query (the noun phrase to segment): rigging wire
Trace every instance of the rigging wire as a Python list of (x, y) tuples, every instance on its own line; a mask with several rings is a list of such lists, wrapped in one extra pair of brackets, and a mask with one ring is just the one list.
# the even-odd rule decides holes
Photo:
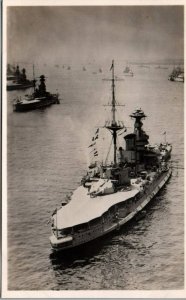
[(111, 140), (111, 141), (107, 155), (105, 161), (105, 166), (107, 163), (110, 152), (113, 141), (113, 136)]

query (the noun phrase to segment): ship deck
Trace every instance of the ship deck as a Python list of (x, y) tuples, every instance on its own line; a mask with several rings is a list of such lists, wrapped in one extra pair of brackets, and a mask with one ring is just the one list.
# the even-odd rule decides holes
[(139, 191), (138, 189), (134, 188), (129, 191), (119, 191), (115, 193), (107, 195), (94, 197), (90, 197), (88, 194), (88, 189), (80, 185), (75, 191), (72, 196), (71, 200), (68, 204), (57, 211), (57, 221), (55, 217), (55, 224), (58, 229), (61, 229), (75, 226), (76, 225), (86, 223), (90, 221), (103, 215), (104, 212), (108, 211), (109, 208), (114, 205), (127, 200), (128, 199), (135, 196)]
[(22, 104), (27, 105), (37, 103), (47, 98), (45, 97), (41, 97), (32, 99), (27, 98), (29, 99), (25, 98), (21, 99), (21, 102), (18, 104)]

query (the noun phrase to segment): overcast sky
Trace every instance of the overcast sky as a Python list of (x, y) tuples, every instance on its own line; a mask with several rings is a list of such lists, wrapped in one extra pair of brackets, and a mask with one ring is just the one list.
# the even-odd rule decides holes
[(125, 6), (115, 7), (111, 6), (91, 7), (64, 7), (60, 6), (48, 7), (9, 7), (7, 16), (8, 30), (7, 34), (8, 42), (8, 61), (13, 62), (26, 61), (30, 62), (39, 61), (45, 63), (49, 62), (53, 63), (69, 61), (74, 61), (79, 62), (94, 59), (99, 62), (107, 59), (136, 60), (176, 59), (183, 58), (183, 6)]

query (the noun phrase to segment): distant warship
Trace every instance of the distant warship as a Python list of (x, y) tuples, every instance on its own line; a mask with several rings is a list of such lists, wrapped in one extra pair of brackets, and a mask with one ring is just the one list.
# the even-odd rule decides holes
[(177, 67), (175, 68), (174, 68), (172, 72), (169, 76), (168, 80), (172, 81), (183, 82), (184, 82), (184, 72), (182, 68), (178, 67)]
[(134, 74), (130, 67), (128, 66), (126, 66), (124, 72), (123, 72), (125, 76), (129, 76), (133, 77), (134, 75)]
[(33, 94), (29, 95), (25, 95), (24, 98), (18, 97), (15, 100), (13, 104), (13, 107), (14, 111), (25, 111), (37, 109), (52, 105), (53, 104), (59, 104), (59, 95), (57, 94), (50, 94), (52, 93), (46, 91), (45, 78), (44, 74), (43, 76), (42, 74), (40, 77), (40, 83), (38, 88), (36, 88), (36, 80), (34, 80), (34, 90)]
[[(22, 89), (26, 89), (34, 86), (34, 82), (27, 79), (26, 72), (25, 68), (22, 69), (22, 72), (20, 72), (19, 67), (17, 64), (16, 70), (12, 73), (13, 74), (8, 76), (8, 73), (7, 76), (7, 90), (9, 91)], [(9, 70), (10, 72), (10, 68), (9, 66)]]

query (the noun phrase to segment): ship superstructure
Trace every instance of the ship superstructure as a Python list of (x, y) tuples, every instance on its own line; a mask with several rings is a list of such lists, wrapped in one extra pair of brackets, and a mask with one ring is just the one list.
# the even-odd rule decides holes
[(57, 251), (71, 248), (80, 245), (104, 235), (120, 227), (131, 219), (143, 209), (164, 185), (171, 175), (171, 170), (169, 162), (172, 147), (169, 143), (152, 146), (149, 143), (149, 136), (144, 132), (142, 120), (147, 117), (141, 109), (135, 110), (130, 116), (134, 121), (134, 128), (133, 132), (124, 136), (125, 144), (125, 148), (117, 146), (117, 137), (119, 132), (125, 129), (124, 123), (116, 119), (115, 79), (114, 72), (114, 60), (111, 67), (112, 73), (112, 97), (111, 110), (112, 118), (111, 122), (106, 122), (105, 128), (111, 132), (113, 144), (113, 160), (110, 164), (96, 162), (90, 166), (87, 173), (82, 179), (81, 185), (74, 191), (68, 204), (53, 212), (51, 219), (52, 223), (52, 233), (50, 240), (53, 250)]

